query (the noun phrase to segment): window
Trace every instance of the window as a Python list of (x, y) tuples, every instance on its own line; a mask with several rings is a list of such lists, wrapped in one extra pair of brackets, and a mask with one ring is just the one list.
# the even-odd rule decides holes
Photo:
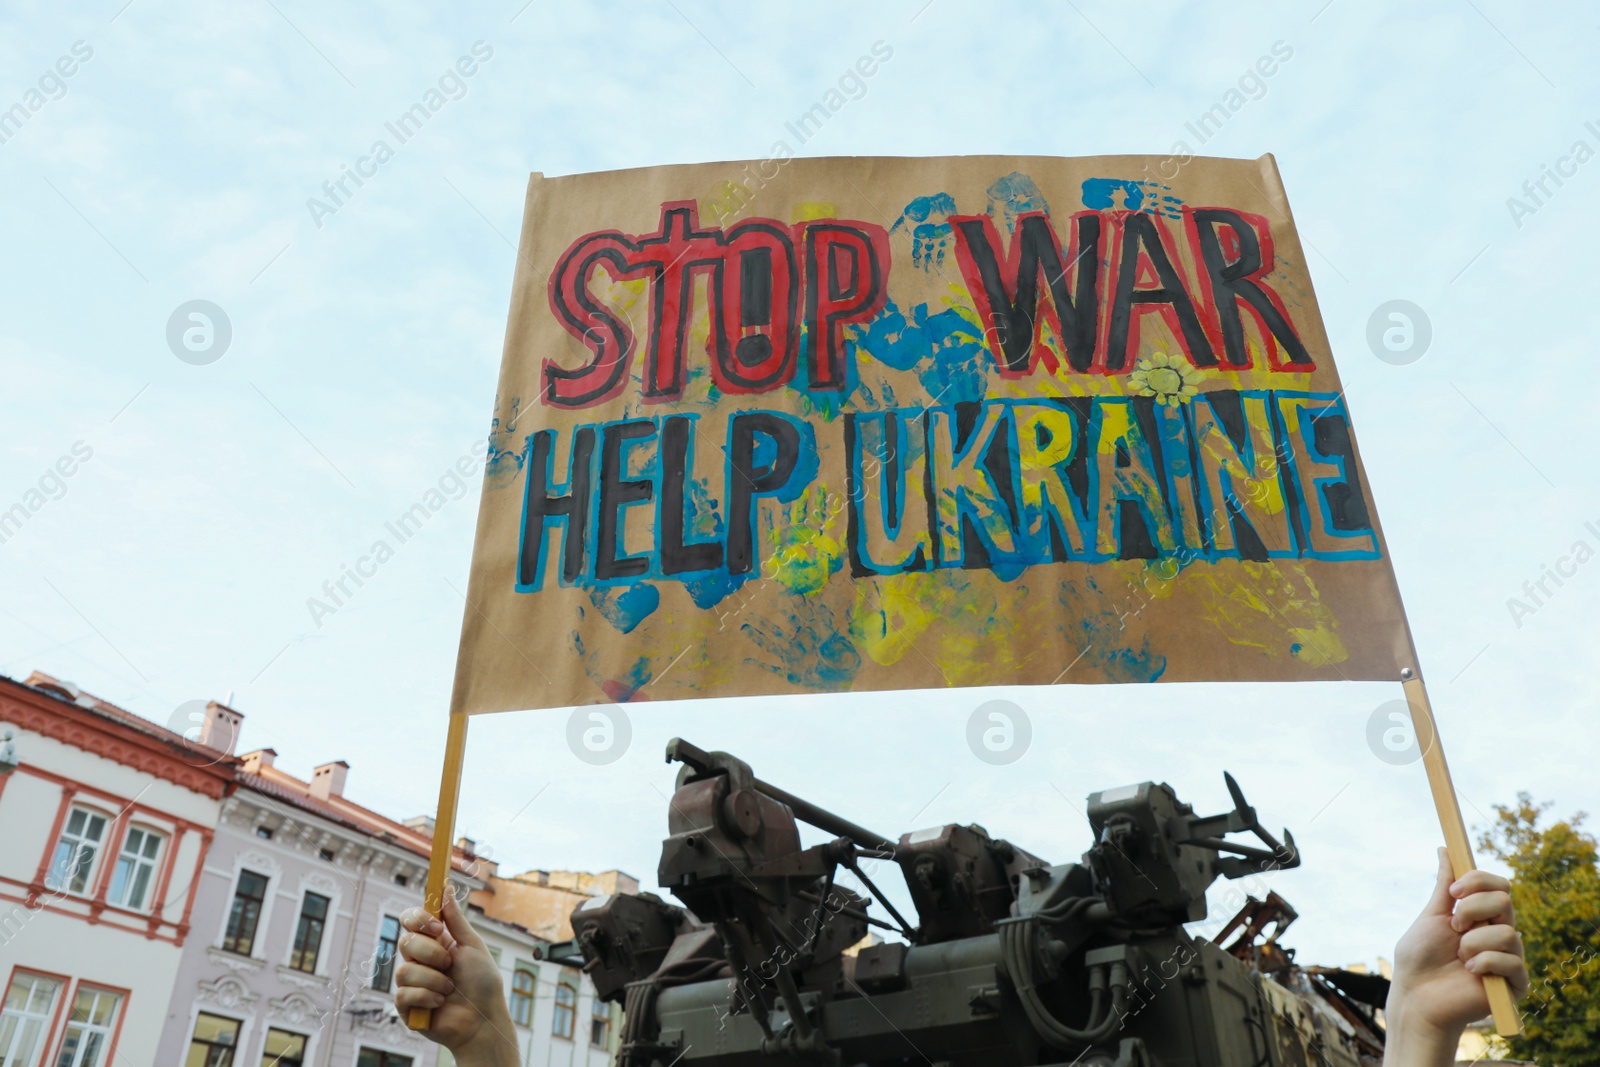
[(381, 919), (378, 944), (371, 981), (371, 988), (382, 991), (389, 991), (392, 981), (400, 927), (398, 919), (392, 916), (385, 915)]
[(264, 1043), (261, 1067), (302, 1067), (305, 1054), (307, 1036), (278, 1029), (268, 1029)]
[(201, 1012), (197, 1017), (193, 1035), (184, 1067), (232, 1067), (234, 1055), (237, 1048), (241, 1024), (238, 1020)]
[(512, 977), (510, 997), (510, 1008), (514, 1023), (526, 1027), (532, 1026), (535, 1003), (537, 972), (532, 967), (518, 961)]
[(578, 996), (576, 988), (562, 980), (557, 986), (554, 999), (554, 1011), (552, 1032), (554, 1036), (571, 1040), (574, 1034)]
[(0, 1017), (0, 1067), (36, 1067), (43, 1050), (44, 1041), (51, 1024), (51, 1014), (61, 983), (48, 977), (17, 972), (6, 994)]
[(309, 973), (315, 972), (327, 917), (329, 898), (315, 893), (307, 892), (304, 897), (289, 961), (289, 967)]
[(56, 1067), (105, 1067), (120, 998), (119, 994), (80, 985), (69, 1018)]
[(251, 955), (268, 883), (267, 877), (247, 870), (241, 870), (222, 945), (223, 949), (245, 955)]
[(260, 838), (267, 840), (272, 840), (274, 832), (273, 829), (263, 826), (258, 826), (255, 830), (256, 835)]
[(406, 875), (402, 874), (396, 874), (393, 879), (395, 884), (401, 887), (407, 887), (409, 883)]
[(591, 1014), (590, 1045), (599, 1048), (607, 1048), (610, 1037), (611, 1013), (609, 1004), (596, 996), (593, 1001)]
[(108, 821), (108, 815), (89, 809), (74, 806), (70, 812), (57, 843), (46, 883), (49, 888), (76, 893), (84, 893), (90, 881)]
[(319, 856), (323, 861), (332, 862), (336, 859), (336, 854), (333, 850), (327, 849), (321, 849), (319, 852)]
[(411, 1067), (412, 1058), (378, 1049), (361, 1047), (358, 1056), (357, 1067)]
[(163, 839), (162, 835), (148, 829), (134, 827), (129, 829), (113, 875), (108, 897), (110, 904), (138, 911), (145, 910), (149, 896)]

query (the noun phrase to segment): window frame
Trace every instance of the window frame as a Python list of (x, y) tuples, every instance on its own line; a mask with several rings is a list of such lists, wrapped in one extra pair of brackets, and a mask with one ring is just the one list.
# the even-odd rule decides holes
[[(92, 897), (95, 893), (109, 836), (115, 831), (117, 816), (94, 804), (73, 798), (68, 804), (60, 825), (49, 847), (49, 857), (43, 882), (44, 886), (52, 891), (78, 897)], [(93, 848), (81, 888), (72, 888), (70, 873), (83, 840), (81, 832), (71, 831), (73, 815), (85, 815), (85, 829), (90, 819), (99, 818), (102, 822), (100, 836), (92, 844)], [(62, 846), (67, 843), (70, 834), (75, 839), (59, 882), (57, 873)]]
[[(613, 1023), (612, 1012), (612, 1005), (595, 995), (592, 999), (590, 1019), (591, 1025), (590, 1029), (589, 1044), (591, 1048), (602, 1049), (609, 1048)], [(595, 1041), (594, 1028), (596, 1024), (604, 1025), (601, 1041)]]
[(352, 1067), (361, 1067), (363, 1052), (371, 1052), (377, 1056), (377, 1061), (372, 1067), (414, 1067), (418, 1059), (414, 1056), (409, 1056), (404, 1053), (395, 1052), (375, 1045), (366, 1045), (357, 1043)]
[[(190, 1028), (190, 1037), (185, 1051), (184, 1062), (186, 1067), (196, 1044), (202, 1044), (211, 1049), (226, 1049), (226, 1059), (215, 1067), (237, 1067), (238, 1054), (242, 1046), (246, 1025), (245, 1020), (202, 1009), (196, 1010)], [(232, 1023), (234, 1028), (232, 1045), (211, 1041), (201, 1041), (196, 1036), (202, 1017)], [(201, 1067), (212, 1067), (209, 1052)]]
[[(17, 1067), (40, 1067), (49, 1062), (56, 1030), (63, 1014), (71, 984), (69, 976), (14, 965), (3, 989), (0, 993), (0, 1020), (7, 1016), (24, 1019), (39, 1019), (40, 1027), (35, 1039), (36, 1043), (27, 1063), (18, 1064), (14, 1060), (6, 1061)], [(23, 978), (52, 983), (56, 986), (42, 1016), (26, 1010), (16, 1011), (6, 1008), (4, 1003), (17, 981)], [(13, 1046), (21, 1028), (20, 1024), (13, 1032)], [(29, 999), (31, 1004), (34, 991), (30, 988)]]
[[(272, 1025), (269, 1022), (263, 1035), (261, 1050), (261, 1067), (279, 1067), (284, 1064), (289, 1064), (293, 1067), (302, 1067), (310, 1057), (312, 1046), (312, 1035)], [(299, 1038), (301, 1042), (301, 1059), (297, 1061), (285, 1059), (281, 1056), (268, 1062), (267, 1043), (274, 1033), (284, 1034)]]
[[(114, 1061), (116, 1048), (130, 991), (79, 979), (75, 984), (70, 995), (71, 1005), (65, 1013), (65, 1022), (56, 1041), (51, 1060), (56, 1067), (109, 1067)], [(72, 1017), (78, 1001), (85, 993), (93, 993), (97, 998), (103, 995), (113, 998), (109, 1021), (103, 1025), (92, 1023), (93, 1003), (89, 1023), (75, 1024)], [(84, 1062), (81, 1036), (86, 1030), (101, 1035), (105, 1039), (99, 1050), (100, 1056), (93, 1065)], [(64, 1064), (62, 1058), (68, 1055), (68, 1043), (75, 1025), (79, 1026), (80, 1042), (72, 1051), (70, 1061)]]
[[(160, 887), (161, 868), (170, 837), (168, 833), (147, 824), (133, 823), (128, 825), (120, 842), (107, 885), (107, 904), (139, 913), (153, 913), (156, 909), (155, 893)], [(116, 899), (116, 887), (125, 861), (129, 861), (128, 846), (136, 833), (142, 835), (145, 842), (154, 841), (156, 846), (153, 855), (134, 854), (130, 862), (133, 872), (125, 883), (121, 899)], [(128, 902), (128, 897), (141, 869), (148, 875), (142, 887), (145, 898), (136, 904)]]
[[(334, 904), (334, 896), (302, 888), (301, 903), (286, 965), (290, 969), (313, 975), (319, 973), (319, 966), (322, 961), (322, 950)], [(321, 901), (322, 911), (320, 916), (308, 916), (308, 904), (313, 897)], [(315, 923), (315, 941), (308, 949), (305, 944), (307, 933)]]
[[(369, 979), (369, 988), (386, 993), (392, 989), (395, 968), (398, 960), (398, 941), (402, 929), (398, 917), (379, 911), (379, 918), (377, 944), (373, 959), (373, 969)], [(394, 924), (394, 935), (392, 939), (386, 936), (386, 926), (389, 922)], [(379, 985), (380, 973), (384, 981)]]
[[(577, 986), (564, 978), (557, 980), (553, 1001), (552, 1037), (569, 1041), (575, 1041), (576, 1020), (581, 997)], [(563, 994), (569, 994), (571, 998), (570, 1004), (563, 1002)], [(565, 1014), (565, 1033), (561, 1032), (561, 1025)]]
[[(255, 950), (260, 938), (263, 923), (271, 896), (271, 891), (274, 875), (264, 874), (248, 868), (240, 867), (234, 879), (233, 889), (224, 918), (223, 929), (217, 945), (221, 950), (247, 957), (255, 957)], [(241, 898), (241, 890), (246, 876), (260, 879), (262, 884), (260, 897), (243, 897), (257, 904), (251, 921), (249, 934), (243, 949), (238, 947), (239, 942), (244, 939), (234, 929), (235, 909)]]
[[(538, 970), (532, 965), (518, 959), (514, 964), (508, 999), (508, 1004), (514, 1025), (532, 1029), (535, 1021), (537, 1001)], [(525, 1003), (526, 1017), (525, 1021), (518, 1017), (518, 1008)], [(524, 976), (527, 980), (527, 988), (523, 990), (518, 988), (518, 980)]]

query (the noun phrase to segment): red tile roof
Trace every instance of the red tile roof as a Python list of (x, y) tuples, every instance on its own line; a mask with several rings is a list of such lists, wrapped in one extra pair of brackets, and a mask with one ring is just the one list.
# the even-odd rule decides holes
[[(308, 783), (273, 767), (262, 766), (256, 774), (240, 770), (236, 774), (237, 780), (244, 787), (311, 812), (353, 830), (390, 841), (425, 858), (431, 856), (432, 837), (397, 822), (341, 796), (332, 796), (326, 800), (312, 795)], [(453, 848), (452, 865), (458, 870), (465, 870), (476, 857), (459, 848)]]
[[(262, 766), (256, 774), (243, 770), (238, 757), (200, 744), (176, 732), (80, 689), (74, 684), (35, 670), (24, 684), (94, 715), (194, 755), (215, 756), (216, 768), (245, 788), (313, 813), (356, 832), (387, 840), (424, 858), (431, 857), (432, 837), (338, 795), (325, 800), (311, 795), (309, 783), (270, 766)], [(462, 872), (470, 866), (476, 855), (459, 848), (452, 848), (452, 866)], [(238, 709), (227, 708), (242, 717)]]
[(33, 671), (23, 684), (50, 693), (60, 699), (64, 699), (78, 707), (159, 740), (201, 753), (214, 753), (223, 760), (229, 757), (228, 753), (202, 745), (174, 731), (80, 689), (73, 683), (57, 679), (41, 671)]

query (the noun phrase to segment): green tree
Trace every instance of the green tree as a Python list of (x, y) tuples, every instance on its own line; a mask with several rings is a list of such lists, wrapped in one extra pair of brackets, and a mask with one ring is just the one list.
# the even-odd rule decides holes
[(1496, 820), (1480, 836), (1480, 846), (1507, 864), (1514, 874), (1512, 894), (1518, 928), (1522, 935), (1532, 984), (1524, 1003), (1525, 1033), (1507, 1041), (1511, 1056), (1535, 1061), (1543, 1067), (1600, 1067), (1600, 859), (1595, 838), (1582, 830), (1583, 812), (1541, 829), (1538, 824), (1549, 804), (1535, 804), (1528, 793), (1519, 793), (1515, 806), (1495, 806)]

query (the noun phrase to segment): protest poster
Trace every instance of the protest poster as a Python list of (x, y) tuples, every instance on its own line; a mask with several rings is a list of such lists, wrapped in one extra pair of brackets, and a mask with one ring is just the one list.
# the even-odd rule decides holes
[(1407, 629), (1345, 400), (1278, 171), (1270, 155), (1259, 160), (1005, 157), (789, 159), (663, 167), (530, 180), (492, 432), (452, 710), (466, 713), (643, 700), (1011, 684), (1248, 680), (1394, 679), (1412, 659)]
[[(1455, 876), (1475, 866), (1301, 244), (1274, 161), (1143, 157), (790, 158), (780, 151), (764, 161), (673, 166), (529, 180), (450, 715), (428, 903), (439, 901), (471, 713), (692, 698), (1005, 685), (1195, 681), (1402, 680)], [(1490, 975), (1485, 983), (1500, 1033), (1520, 1026), (1506, 981)]]

